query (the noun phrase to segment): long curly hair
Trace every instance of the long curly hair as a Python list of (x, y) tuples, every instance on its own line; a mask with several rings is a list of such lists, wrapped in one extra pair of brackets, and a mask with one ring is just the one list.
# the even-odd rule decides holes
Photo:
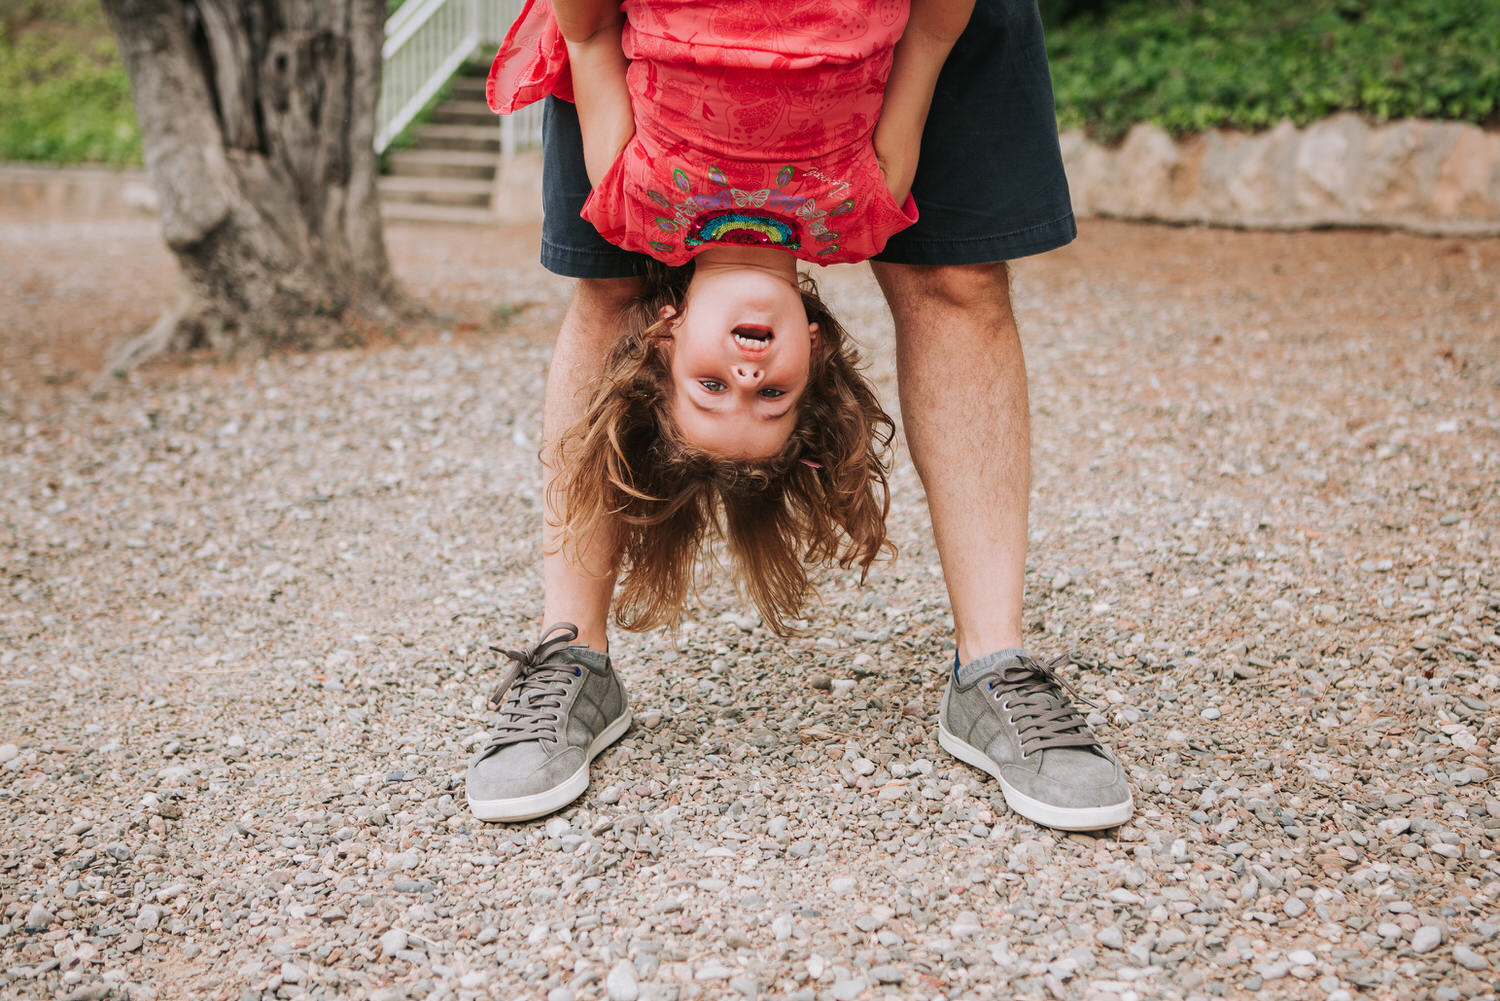
[(821, 328), (794, 428), (778, 455), (756, 461), (711, 455), (684, 440), (671, 414), (672, 380), (662, 341), (671, 338), (671, 320), (681, 312), (692, 270), (688, 268), (652, 268), (644, 291), (621, 312), (621, 327), (583, 416), (557, 442), (557, 473), (548, 488), (551, 509), (564, 511), (557, 544), (573, 551), (601, 525), (612, 525), (617, 543), (609, 571), (621, 576), (614, 618), (619, 627), (634, 631), (678, 623), (700, 559), (714, 537), (724, 538), (738, 579), (772, 631), (785, 636), (810, 591), (809, 568), (836, 561), (843, 568), (859, 566), (862, 580), (878, 556), (895, 553), (884, 528), (889, 508), (888, 474), (894, 425), (861, 372), (858, 353), (805, 274), (798, 281), (808, 319)]

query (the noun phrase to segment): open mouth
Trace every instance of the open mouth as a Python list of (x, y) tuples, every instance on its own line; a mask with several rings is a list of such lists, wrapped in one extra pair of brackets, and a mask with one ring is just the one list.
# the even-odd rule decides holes
[(736, 342), (743, 347), (751, 349), (763, 348), (769, 345), (774, 335), (769, 327), (758, 325), (739, 325), (732, 329), (732, 334)]

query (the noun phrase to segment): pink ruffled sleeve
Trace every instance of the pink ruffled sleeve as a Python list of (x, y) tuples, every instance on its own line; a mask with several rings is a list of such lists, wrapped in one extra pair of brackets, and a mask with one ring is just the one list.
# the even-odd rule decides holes
[(550, 0), (527, 0), (525, 7), (506, 35), (491, 66), (486, 89), (488, 104), (496, 114), (510, 114), (551, 94), (572, 102), (573, 92), (565, 41), (558, 27)]

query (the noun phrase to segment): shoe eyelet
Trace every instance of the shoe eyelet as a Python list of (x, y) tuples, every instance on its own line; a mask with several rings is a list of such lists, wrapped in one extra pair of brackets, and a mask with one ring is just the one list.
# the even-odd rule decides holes
[(994, 691), (996, 685), (996, 681), (992, 679), (991, 681), (987, 683), (987, 689), (990, 691)]
[(575, 667), (575, 677), (580, 676), (582, 672), (580, 667)]

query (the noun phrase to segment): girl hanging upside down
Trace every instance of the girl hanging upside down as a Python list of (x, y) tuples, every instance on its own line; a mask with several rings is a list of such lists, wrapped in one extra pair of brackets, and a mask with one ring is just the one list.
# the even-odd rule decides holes
[(603, 377), (582, 419), (557, 442), (555, 492), (563, 547), (579, 546), (607, 522), (618, 540), (612, 571), (622, 575), (615, 619), (625, 628), (647, 629), (679, 618), (701, 550), (722, 519), (731, 557), (768, 625), (780, 632), (804, 605), (809, 566), (832, 560), (866, 570), (887, 545), (887, 454), (894, 427), (860, 372), (857, 352), (797, 265), (864, 261), (918, 217), (909, 192), (933, 84), (973, 4), (940, 0), (795, 0), (706, 4), (675, 0), (531, 0), (501, 45), (487, 87), (492, 109), (505, 114), (550, 95), (575, 102), (592, 192), (581, 214), (612, 244), (654, 257), (642, 295), (626, 310)]

